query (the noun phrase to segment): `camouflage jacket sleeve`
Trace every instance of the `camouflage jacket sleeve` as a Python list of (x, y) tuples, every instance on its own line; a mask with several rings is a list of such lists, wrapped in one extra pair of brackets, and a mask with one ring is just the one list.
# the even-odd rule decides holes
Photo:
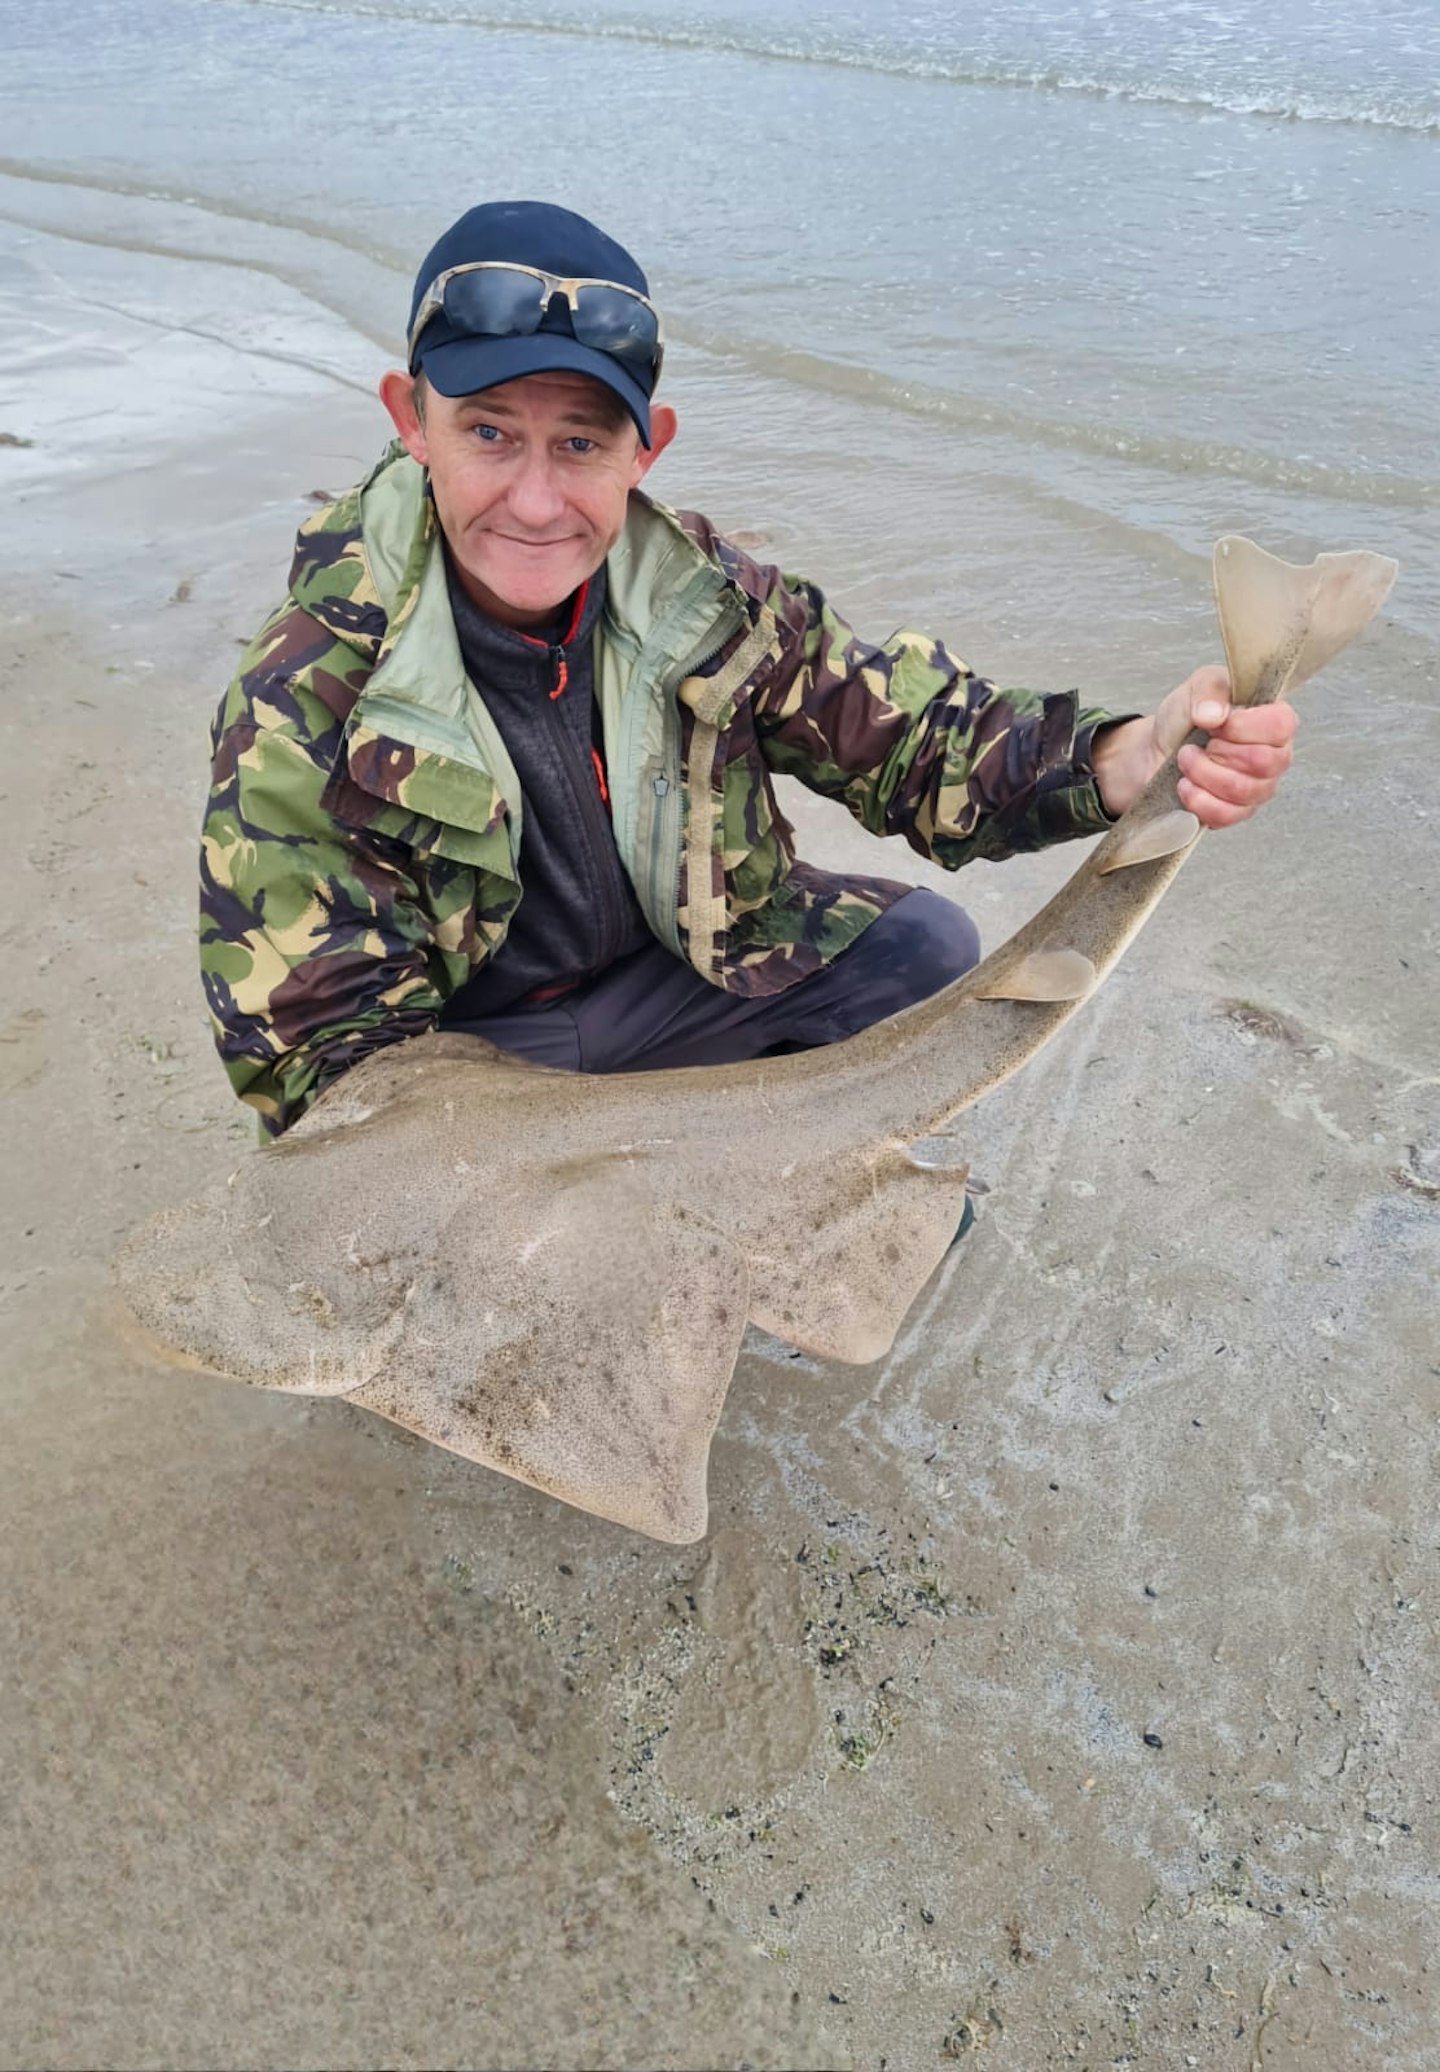
[(993, 860), (1102, 830), (1111, 824), (1095, 786), (1090, 759), (1094, 731), (1117, 717), (1100, 708), (1081, 706), (1076, 695), (997, 689), (935, 639), (904, 629), (879, 646), (861, 640), (814, 585), (751, 561), (728, 542), (712, 537), (712, 548), (752, 601), (773, 611), (779, 629), (780, 657), (752, 700), (754, 722), (768, 765), (843, 803), (872, 833), (902, 835), (917, 851), (952, 869), (978, 858)]
[(220, 707), (215, 726), (212, 786), (203, 828), (201, 867), (201, 966), (218, 1048), (237, 1094), (257, 1110), (268, 1133), (281, 1132), (328, 1082), (372, 1049), (431, 1028), (442, 1004), (442, 975), (452, 963), (451, 985), (468, 970), (468, 958), (457, 951), (455, 917), (438, 908), (424, 861), (410, 845), (336, 818), (331, 785), (345, 718), (367, 671), (355, 653), (291, 600), (259, 634)]

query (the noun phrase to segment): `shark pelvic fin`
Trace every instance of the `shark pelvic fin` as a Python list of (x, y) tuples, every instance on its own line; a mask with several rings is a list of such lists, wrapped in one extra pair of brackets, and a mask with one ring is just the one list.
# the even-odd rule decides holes
[(895, 1143), (802, 1173), (773, 1198), (772, 1228), (750, 1257), (749, 1310), (752, 1321), (795, 1346), (823, 1358), (861, 1365), (888, 1353), (917, 1293), (943, 1258), (964, 1215), (968, 1164), (917, 1158), (911, 1145)]
[(1056, 1003), (1083, 999), (1097, 982), (1096, 968), (1089, 958), (1073, 949), (1031, 952), (1015, 966), (1001, 969), (974, 989), (974, 997)]

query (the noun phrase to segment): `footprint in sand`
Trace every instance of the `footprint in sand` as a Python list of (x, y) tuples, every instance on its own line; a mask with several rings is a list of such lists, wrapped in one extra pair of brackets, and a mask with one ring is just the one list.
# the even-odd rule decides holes
[(42, 875), (60, 875), (69, 873), (77, 867), (81, 859), (81, 850), (74, 844), (63, 841), (56, 841), (38, 845), (29, 851), (26, 859), (31, 869)]
[(803, 1609), (795, 1579), (746, 1533), (722, 1532), (714, 1535), (692, 1586), (698, 1622), (706, 1641), (688, 1676), (663, 1745), (662, 1781), (671, 1795), (706, 1813), (766, 1800), (793, 1782), (810, 1760), (820, 1730), (820, 1704), (814, 1676), (802, 1652)]
[(0, 1027), (0, 1098), (26, 1090), (40, 1079), (49, 1061), (48, 1042), (44, 1030), (45, 1016), (40, 1009), (22, 1011)]

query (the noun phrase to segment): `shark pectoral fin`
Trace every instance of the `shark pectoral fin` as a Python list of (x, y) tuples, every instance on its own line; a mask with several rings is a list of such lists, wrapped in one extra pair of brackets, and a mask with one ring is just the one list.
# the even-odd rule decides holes
[(1013, 965), (1000, 961), (993, 976), (978, 975), (978, 982), (970, 987), (971, 997), (1056, 1003), (1082, 999), (1094, 988), (1098, 977), (1091, 959), (1074, 950), (1034, 951)]
[(1178, 808), (1132, 827), (1122, 822), (1110, 838), (1096, 862), (1097, 873), (1102, 874), (1167, 857), (1189, 847), (1201, 832), (1201, 823), (1194, 814)]
[(304, 1232), (286, 1217), (284, 1194), (272, 1194), (269, 1184), (283, 1164), (268, 1151), (253, 1154), (237, 1175), (197, 1200), (153, 1218), (126, 1239), (114, 1260), (114, 1279), (126, 1306), (161, 1352), (179, 1364), (272, 1389), (321, 1395), (346, 1394), (368, 1378), (401, 1335), (409, 1286), (405, 1257), (387, 1259), (362, 1274), (346, 1256), (344, 1244), (327, 1243), (324, 1230)]
[(819, 1357), (860, 1365), (888, 1353), (912, 1303), (951, 1244), (964, 1213), (968, 1167), (963, 1161), (936, 1166), (910, 1146), (895, 1144), (873, 1159), (856, 1158), (814, 1171), (778, 1201), (763, 1245), (750, 1248), (750, 1316), (761, 1328)]
[(1269, 554), (1244, 537), (1231, 535), (1217, 541), (1213, 558), (1216, 603), (1236, 705), (1262, 704), (1286, 695), (1318, 672), (1362, 630), (1387, 597), (1399, 568), (1394, 559), (1363, 550), (1321, 554), (1309, 565), (1297, 567)]
[(392, 1361), (350, 1398), (438, 1444), (593, 1514), (665, 1542), (686, 1543), (702, 1537), (707, 1526), (707, 1458), (747, 1321), (748, 1276), (743, 1258), (724, 1234), (685, 1211), (654, 1207), (620, 1176), (600, 1174), (554, 1196), (538, 1190), (498, 1215), (490, 1202), (466, 1240), (458, 1227), (447, 1233), (443, 1257), (413, 1297), (405, 1340)]

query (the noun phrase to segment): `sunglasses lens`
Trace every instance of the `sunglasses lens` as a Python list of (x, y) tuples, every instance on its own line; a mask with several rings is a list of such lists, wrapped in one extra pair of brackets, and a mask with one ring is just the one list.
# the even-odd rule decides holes
[(586, 284), (576, 289), (576, 304), (572, 317), (575, 338), (581, 343), (611, 355), (639, 375), (653, 372), (659, 342), (658, 321), (653, 311), (634, 297), (603, 284)]
[(470, 335), (504, 337), (529, 335), (538, 329), (547, 303), (545, 285), (539, 278), (519, 271), (497, 268), (458, 274), (445, 285), (444, 313), (456, 330)]

